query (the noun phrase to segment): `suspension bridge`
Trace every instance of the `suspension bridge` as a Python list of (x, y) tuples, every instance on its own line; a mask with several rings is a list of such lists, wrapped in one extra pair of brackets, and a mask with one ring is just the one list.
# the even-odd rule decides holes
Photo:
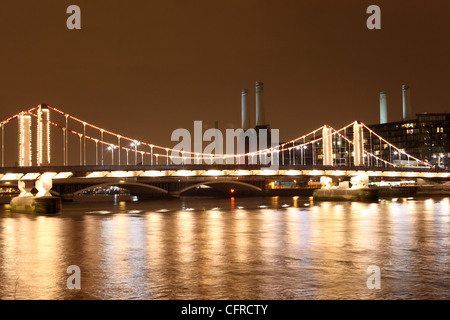
[(276, 189), (313, 188), (322, 176), (332, 177), (337, 182), (360, 173), (365, 173), (374, 181), (393, 180), (398, 181), (419, 179), (449, 179), (450, 173), (412, 156), (380, 136), (363, 123), (355, 121), (339, 129), (326, 125), (300, 137), (265, 148), (242, 153), (196, 152), (163, 146), (125, 136), (87, 122), (48, 105), (38, 105), (1, 121), (1, 154), (0, 187), (16, 186), (19, 181), (34, 181), (44, 174), (50, 175), (53, 183), (52, 193), (70, 198), (85, 191), (108, 186), (120, 186), (140, 196), (167, 195), (177, 196), (197, 188), (212, 188), (225, 192), (239, 194), (270, 191)]

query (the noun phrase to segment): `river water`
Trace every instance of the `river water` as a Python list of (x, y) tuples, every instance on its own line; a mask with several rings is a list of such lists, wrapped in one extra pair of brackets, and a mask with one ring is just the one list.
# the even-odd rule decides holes
[[(450, 198), (381, 200), (377, 203), (333, 202), (312, 203), (308, 198), (274, 197), (270, 198), (187, 199), (105, 203), (64, 203), (62, 213), (56, 216), (10, 213), (7, 205), (0, 207), (0, 299), (9, 299), (450, 299)], [(73, 264), (80, 268), (81, 289), (67, 289), (67, 268)], [(368, 289), (368, 278), (373, 276), (368, 266), (379, 266), (379, 277), (370, 283), (380, 283), (380, 288)]]

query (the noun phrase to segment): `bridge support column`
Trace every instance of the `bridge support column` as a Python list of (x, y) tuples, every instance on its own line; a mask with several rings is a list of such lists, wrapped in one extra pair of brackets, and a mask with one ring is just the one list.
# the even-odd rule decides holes
[(323, 129), (322, 133), (323, 141), (323, 165), (326, 166), (332, 166), (333, 164), (333, 155), (332, 140), (332, 136), (331, 129), (326, 126)]
[(363, 130), (362, 125), (355, 122), (353, 126), (353, 133), (354, 155), (354, 165), (357, 166), (363, 166), (364, 164), (364, 141)]

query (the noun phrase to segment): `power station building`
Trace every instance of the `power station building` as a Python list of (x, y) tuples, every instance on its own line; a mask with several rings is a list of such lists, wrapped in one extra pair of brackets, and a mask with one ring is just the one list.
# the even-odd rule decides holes
[[(374, 132), (407, 154), (441, 168), (450, 169), (450, 113), (424, 113), (413, 115), (411, 105), (411, 91), (409, 86), (402, 85), (402, 120), (388, 123), (388, 111), (387, 104), (388, 96), (386, 92), (380, 92), (380, 123), (367, 126)], [(418, 165), (412, 158), (402, 154), (374, 134), (367, 131), (359, 132), (358, 127), (352, 126), (342, 131), (343, 135), (352, 141), (359, 141), (361, 145), (355, 145), (356, 150), (351, 149), (345, 139), (337, 138), (320, 140), (306, 146), (300, 145), (310, 141), (304, 140), (281, 145), (293, 148), (285, 151), (280, 157), (280, 163), (290, 165), (326, 165), (349, 166), (382, 166), (382, 163), (371, 157), (356, 157), (355, 154), (362, 154), (359, 149), (363, 149), (393, 164), (406, 167), (414, 167)], [(320, 130), (309, 140), (316, 140), (322, 136), (327, 137), (327, 133)], [(355, 140), (355, 132), (358, 137), (361, 133), (361, 138)], [(325, 149), (329, 150), (331, 146), (332, 151), (324, 152)], [(324, 154), (329, 156), (324, 158)]]
[[(450, 168), (450, 113), (423, 113), (412, 116), (411, 107), (410, 90), (409, 86), (402, 85), (403, 117), (401, 121), (392, 122), (388, 122), (387, 111), (387, 95), (385, 91), (380, 93), (380, 124), (368, 125), (371, 129), (382, 137), (390, 142), (410, 155), (442, 168)], [(407, 159), (400, 159), (397, 152), (389, 149), (386, 144), (377, 140), (373, 142), (373, 153), (384, 158), (392, 159), (392, 163), (405, 164), (406, 166)], [(369, 137), (364, 138), (369, 140)]]
[[(256, 119), (256, 123), (254, 128), (251, 127), (249, 106), (248, 101), (248, 89), (241, 89), (241, 128), (245, 131), (251, 129), (255, 130), (257, 140), (255, 149), (262, 150), (271, 146), (272, 140), (270, 128), (270, 125), (266, 123), (265, 116), (264, 93), (264, 86), (263, 82), (256, 82), (255, 87), (255, 99)], [(244, 159), (243, 160), (245, 164), (256, 163), (266, 163), (267, 159), (262, 155), (255, 158), (249, 156)], [(257, 150), (251, 150), (251, 142), (248, 137), (244, 137), (245, 148), (244, 146), (245, 153)]]

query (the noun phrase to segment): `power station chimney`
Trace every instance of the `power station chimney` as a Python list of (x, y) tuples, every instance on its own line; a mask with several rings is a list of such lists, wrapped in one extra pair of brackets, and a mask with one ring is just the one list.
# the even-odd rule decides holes
[(403, 120), (411, 120), (412, 118), (411, 104), (410, 97), (410, 87), (407, 85), (402, 85), (402, 89), (403, 107)]
[(250, 115), (248, 107), (247, 95), (248, 91), (247, 89), (242, 89), (241, 92), (241, 128), (244, 130), (246, 130), (250, 128)]
[(265, 120), (264, 99), (263, 100), (264, 87), (262, 82), (256, 82), (256, 126), (262, 126), (266, 125)]
[(385, 92), (380, 92), (380, 124), (383, 124), (388, 122), (387, 105), (387, 93)]

